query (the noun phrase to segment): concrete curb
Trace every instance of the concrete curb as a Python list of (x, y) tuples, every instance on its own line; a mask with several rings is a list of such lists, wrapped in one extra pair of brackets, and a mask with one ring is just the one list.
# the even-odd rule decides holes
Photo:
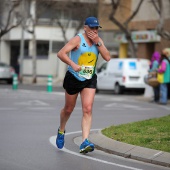
[(116, 141), (105, 136), (100, 132), (102, 131), (97, 131), (99, 132), (94, 132), (90, 134), (89, 139), (92, 143), (94, 143), (96, 148), (100, 150), (102, 150), (106, 152), (127, 158), (129, 158), (141, 161), (150, 163), (167, 167), (170, 167), (170, 153), (157, 150), (150, 149), (128, 144), (121, 142)]

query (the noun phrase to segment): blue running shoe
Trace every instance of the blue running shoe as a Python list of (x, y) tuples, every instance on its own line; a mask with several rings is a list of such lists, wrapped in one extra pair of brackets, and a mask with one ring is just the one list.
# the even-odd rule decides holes
[(62, 149), (64, 145), (64, 140), (65, 130), (64, 132), (60, 132), (59, 128), (58, 131), (58, 132), (56, 140), (56, 144), (59, 149)]
[(87, 140), (86, 138), (85, 140), (80, 146), (80, 153), (85, 153), (92, 152), (94, 149), (94, 144), (89, 142), (88, 138)]

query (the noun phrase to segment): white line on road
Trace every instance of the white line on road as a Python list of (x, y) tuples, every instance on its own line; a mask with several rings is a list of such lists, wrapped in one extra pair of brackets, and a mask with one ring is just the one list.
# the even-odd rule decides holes
[[(62, 151), (63, 151), (76, 156), (88, 159), (102, 163), (103, 163), (116, 166), (128, 169), (135, 170), (143, 170), (141, 169), (140, 169), (132, 167), (119, 164), (114, 163), (107, 161), (91, 157), (86, 156), (88, 155), (83, 155), (79, 153), (74, 152), (69, 150), (64, 147), (63, 147)], [(53, 136), (49, 138), (50, 143), (56, 148), (57, 148), (56, 143), (56, 136)], [(66, 134), (66, 135), (77, 134), (75, 133), (79, 133), (82, 131), (77, 131), (75, 132), (71, 132)]]
[(26, 109), (30, 110), (56, 110), (56, 108), (52, 107), (31, 107)]
[(15, 103), (16, 105), (20, 105), (33, 106), (48, 106), (50, 105), (46, 103), (39, 100), (29, 100), (31, 101), (19, 102)]
[(162, 154), (164, 152), (161, 151), (155, 154), (151, 157), (149, 158), (152, 159), (153, 159), (158, 156)]
[(7, 110), (16, 110), (16, 108), (0, 108), (0, 110), (4, 111)]
[(108, 108), (106, 109), (110, 108), (113, 109), (111, 108), (117, 109), (117, 108), (121, 110), (124, 109), (132, 109), (140, 111), (147, 110), (154, 110), (154, 108), (146, 108), (136, 105), (125, 104), (115, 103), (112, 103), (104, 105), (104, 108), (101, 109), (105, 109)]
[(112, 107), (118, 105), (115, 103), (109, 103), (111, 104), (107, 104), (103, 107)]

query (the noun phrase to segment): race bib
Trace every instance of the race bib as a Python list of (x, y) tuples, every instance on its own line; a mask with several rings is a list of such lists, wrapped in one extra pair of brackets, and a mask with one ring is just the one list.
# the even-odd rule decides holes
[(81, 66), (81, 71), (79, 72), (79, 76), (82, 77), (86, 78), (87, 79), (91, 79), (94, 71), (94, 66)]

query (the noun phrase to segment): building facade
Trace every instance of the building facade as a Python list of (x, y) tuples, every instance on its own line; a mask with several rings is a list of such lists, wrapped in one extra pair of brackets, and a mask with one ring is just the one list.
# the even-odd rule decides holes
[[(58, 59), (56, 55), (58, 50), (70, 39), (78, 32), (83, 32), (83, 23), (80, 23), (87, 17), (92, 15), (98, 17), (102, 28), (99, 32), (99, 34), (105, 43), (110, 52), (113, 57), (134, 57), (129, 53), (127, 41), (124, 34), (120, 30), (109, 18), (109, 16), (112, 10), (111, 0), (84, 0), (78, 1), (74, 0), (66, 1), (68, 0), (58, 1), (60, 0), (49, 1), (53, 4), (48, 3), (48, 2), (42, 5), (42, 3), (38, 4), (39, 0), (23, 0), (26, 4), (24, 8), (26, 18), (24, 30), (22, 26), (19, 26), (13, 29), (8, 33), (1, 37), (0, 54), (0, 61), (5, 62), (14, 66), (18, 60), (21, 64), (21, 47), (24, 39), (24, 53), (22, 62), (23, 76), (25, 81), (31, 82), (32, 78), (33, 70), (36, 69), (37, 82), (46, 82), (48, 75), (52, 75), (55, 79), (55, 81), (62, 81), (66, 70), (66, 65)], [(129, 24), (129, 29), (132, 30), (132, 38), (135, 44), (137, 56), (139, 58), (146, 58), (150, 59), (153, 52), (157, 50), (160, 51), (166, 47), (170, 47), (170, 41), (163, 39), (157, 34), (156, 27), (159, 22), (159, 16), (150, 0), (145, 0), (137, 14)], [(121, 0), (120, 7), (115, 14), (116, 17), (120, 22), (124, 22), (133, 12), (140, 0)], [(170, 32), (170, 5), (169, 0), (163, 0), (164, 8), (164, 13), (165, 21), (164, 28)], [(36, 40), (36, 53), (34, 50), (34, 40)], [(23, 8), (22, 3), (17, 11), (23, 11), (19, 8)], [(36, 68), (33, 58), (36, 55)], [(99, 63), (103, 60), (99, 57)], [(60, 25), (61, 23), (63, 27), (63, 30)], [(79, 25), (82, 26), (78, 29), (77, 29)], [(34, 30), (34, 34), (30, 33)], [(66, 34), (62, 34), (64, 30)]]
[[(42, 4), (42, 1), (34, 0), (23, 0), (24, 4), (24, 11), (22, 11), (23, 4), (21, 3), (17, 10), (23, 12), (23, 15), (25, 15), (25, 22), (23, 27), (19, 26), (13, 29), (1, 38), (0, 53), (0, 61), (7, 63), (15, 67), (15, 64), (19, 61), (20, 65), (20, 69), (22, 64), (23, 80), (26, 82), (31, 82), (34, 69), (36, 69), (37, 82), (46, 82), (48, 75), (52, 75), (55, 81), (62, 81), (66, 70), (66, 65), (57, 58), (57, 53), (67, 41), (73, 37), (77, 32), (82, 32), (83, 24), (85, 18), (91, 14), (97, 17), (97, 0), (88, 0), (74, 1), (47, 1)], [(23, 58), (21, 62), (21, 47), (24, 42), (23, 53)], [(77, 15), (82, 12), (82, 7), (84, 10), (82, 15)], [(34, 57), (37, 57), (35, 62)], [(37, 46), (35, 50), (34, 45)], [(34, 44), (36, 39), (36, 44)]]
[[(146, 58), (150, 59), (153, 52), (158, 50), (160, 53), (163, 48), (170, 47), (170, 41), (162, 38), (158, 35), (156, 28), (158, 25), (160, 21), (160, 17), (158, 12), (151, 1), (149, 0), (144, 0), (137, 14), (131, 21), (129, 24), (129, 31), (130, 29), (132, 34), (131, 38), (135, 44), (137, 56), (139, 58)], [(114, 32), (114, 37), (113, 39), (114, 43), (119, 43), (117, 51), (118, 56), (114, 56), (117, 57), (134, 57), (129, 53), (127, 41), (125, 37), (125, 34), (112, 22), (108, 19), (110, 14), (112, 10), (111, 0), (100, 0), (99, 11), (99, 19), (100, 17), (105, 30)], [(115, 14), (115, 16), (120, 23), (123, 23), (128, 19), (139, 3), (139, 0), (120, 0), (120, 5)], [(162, 3), (163, 3), (163, 7), (164, 23), (163, 27), (166, 31), (170, 32), (170, 2), (167, 0), (163, 0)], [(155, 0), (156, 6), (159, 3)]]

